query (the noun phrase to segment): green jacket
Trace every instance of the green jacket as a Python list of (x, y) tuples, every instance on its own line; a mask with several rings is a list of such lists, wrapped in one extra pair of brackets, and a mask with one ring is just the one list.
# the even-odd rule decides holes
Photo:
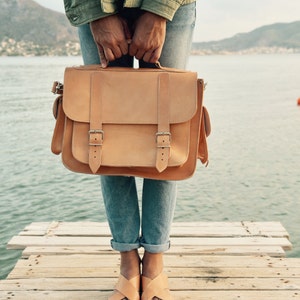
[[(118, 13), (117, 6), (118, 0), (64, 0), (66, 14), (68, 18), (72, 25), (77, 26), (88, 23), (94, 20)], [(171, 21), (172, 21), (174, 15), (178, 8), (182, 5), (188, 4), (197, 1), (195, 0), (124, 0), (124, 7), (131, 8), (138, 7), (143, 10), (151, 12), (166, 18)]]

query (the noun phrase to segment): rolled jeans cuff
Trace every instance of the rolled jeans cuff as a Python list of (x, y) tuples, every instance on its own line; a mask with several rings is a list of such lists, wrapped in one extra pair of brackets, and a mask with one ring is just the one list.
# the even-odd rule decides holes
[(138, 243), (139, 242), (130, 244), (128, 243), (123, 243), (115, 242), (112, 238), (111, 243), (111, 247), (115, 250), (121, 252), (127, 252), (136, 249), (140, 248), (140, 244)]
[(144, 243), (142, 241), (140, 245), (146, 250), (144, 251), (146, 251), (150, 253), (161, 253), (166, 251), (169, 250), (170, 246), (170, 242), (168, 242), (165, 244), (156, 245)]

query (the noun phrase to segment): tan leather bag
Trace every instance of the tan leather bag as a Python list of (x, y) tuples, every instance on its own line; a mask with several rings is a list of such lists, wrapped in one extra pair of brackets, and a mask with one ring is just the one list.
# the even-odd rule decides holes
[(198, 73), (166, 68), (148, 69), (118, 68), (112, 67), (104, 69), (97, 65), (77, 67), (66, 68), (63, 86), (56, 82), (54, 86), (54, 92), (61, 94), (56, 100), (54, 106), (54, 114), (57, 119), (52, 142), (52, 152), (56, 154), (62, 153), (62, 159), (65, 166), (73, 172), (109, 175), (137, 176), (146, 178), (170, 180), (180, 180), (190, 177), (195, 172), (197, 157), (205, 164), (208, 160), (206, 137), (210, 132), (210, 123), (208, 113), (202, 105), (204, 81), (196, 78)]

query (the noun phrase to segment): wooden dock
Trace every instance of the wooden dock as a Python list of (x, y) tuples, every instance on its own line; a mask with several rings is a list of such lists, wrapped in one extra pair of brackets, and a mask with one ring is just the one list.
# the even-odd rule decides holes
[[(170, 288), (175, 300), (234, 300), (275, 300), (300, 299), (300, 258), (285, 258), (285, 251), (291, 249), (291, 245), (288, 234), (280, 223), (274, 222), (200, 222), (196, 223), (174, 223), (171, 240), (172, 246), (165, 256), (165, 269), (169, 277)], [(110, 249), (110, 233), (106, 223), (84, 222), (69, 223), (65, 222), (33, 223), (28, 226), (8, 243), (8, 249), (23, 249), (22, 255), (15, 267), (5, 280), (0, 281), (0, 299), (34, 300), (38, 299), (69, 300), (96, 300), (106, 299), (111, 292), (117, 279), (119, 271), (119, 254)]]

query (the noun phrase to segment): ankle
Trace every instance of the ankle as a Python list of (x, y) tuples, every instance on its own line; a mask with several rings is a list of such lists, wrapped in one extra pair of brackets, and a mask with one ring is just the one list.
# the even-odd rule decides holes
[(163, 270), (163, 254), (161, 253), (150, 253), (145, 251), (144, 258), (143, 256), (142, 263), (143, 268), (142, 271), (142, 275), (151, 279), (153, 279), (159, 275)]
[(126, 252), (121, 252), (121, 257), (120, 272), (123, 276), (129, 280), (134, 277), (140, 275), (140, 265), (141, 261), (137, 250), (134, 250)]

